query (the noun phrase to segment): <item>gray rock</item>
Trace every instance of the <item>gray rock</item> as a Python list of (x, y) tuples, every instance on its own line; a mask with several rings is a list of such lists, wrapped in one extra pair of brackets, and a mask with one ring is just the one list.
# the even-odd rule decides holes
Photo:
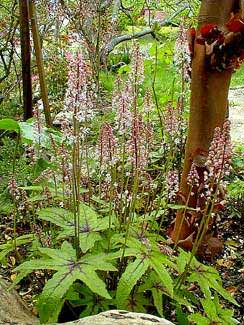
[(130, 312), (121, 310), (113, 310), (107, 311), (94, 316), (90, 316), (76, 321), (65, 323), (65, 325), (157, 325), (155, 324), (162, 325), (172, 325), (174, 324), (162, 318), (147, 314)]
[(39, 320), (31, 314), (24, 302), (21, 299), (15, 290), (8, 290), (10, 284), (2, 279), (0, 279), (0, 325), (34, 325), (39, 324)]

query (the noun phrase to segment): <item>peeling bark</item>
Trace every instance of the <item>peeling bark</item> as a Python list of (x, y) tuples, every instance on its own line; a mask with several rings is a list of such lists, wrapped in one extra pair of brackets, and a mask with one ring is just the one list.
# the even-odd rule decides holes
[[(228, 92), (231, 80), (232, 70), (228, 69), (221, 72), (210, 70), (206, 68), (206, 50), (205, 45), (198, 44), (195, 40), (194, 49), (194, 55), (192, 65), (192, 73), (191, 92), (190, 111), (189, 126), (185, 154), (184, 164), (180, 187), (180, 192), (184, 198), (188, 198), (190, 189), (187, 183), (187, 179), (193, 160), (204, 160), (204, 156), (208, 151), (213, 135), (215, 127), (222, 127), (226, 114), (228, 106)], [(197, 37), (200, 34), (199, 29), (205, 24), (213, 23), (217, 24), (220, 29), (225, 30), (225, 25), (229, 20), (236, 4), (236, 0), (202, 0), (198, 21)], [(171, 235), (172, 240), (177, 243), (180, 240), (184, 240), (190, 235), (187, 223), (183, 220), (183, 211), (178, 211), (173, 231)], [(189, 202), (189, 206), (194, 207), (196, 203), (193, 195)], [(191, 249), (192, 245), (188, 243), (189, 248)]]

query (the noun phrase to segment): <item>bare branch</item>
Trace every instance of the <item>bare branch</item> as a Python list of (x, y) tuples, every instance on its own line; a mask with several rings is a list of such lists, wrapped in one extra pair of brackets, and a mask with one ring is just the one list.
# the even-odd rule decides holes
[[(139, 32), (132, 34), (126, 34), (116, 37), (109, 42), (111, 43), (106, 44), (103, 50), (102, 51), (103, 55), (106, 56), (119, 44), (125, 41), (128, 41), (133, 39), (137, 39), (144, 36), (149, 34), (154, 35), (154, 31), (153, 28), (147, 28)], [(185, 5), (176, 11), (171, 17), (167, 18), (160, 23), (161, 28), (162, 27), (167, 25), (172, 22), (172, 20), (185, 10), (189, 8), (189, 6), (190, 5), (186, 4)]]

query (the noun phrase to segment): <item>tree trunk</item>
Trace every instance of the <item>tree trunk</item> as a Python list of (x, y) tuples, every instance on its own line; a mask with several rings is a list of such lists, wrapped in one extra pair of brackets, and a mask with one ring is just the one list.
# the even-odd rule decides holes
[(21, 51), (22, 71), (23, 93), (23, 98), (24, 120), (33, 117), (32, 106), (32, 94), (31, 71), (31, 57), (30, 42), (29, 21), (28, 4), (28, 0), (19, 0), (20, 24)]
[[(204, 159), (208, 151), (213, 135), (214, 129), (223, 125), (226, 115), (228, 104), (228, 92), (232, 73), (232, 69), (227, 69), (220, 72), (215, 70), (207, 69), (206, 64), (206, 43), (200, 44), (196, 41), (200, 34), (200, 30), (202, 26), (213, 23), (217, 25), (219, 29), (225, 31), (227, 24), (236, 5), (239, 5), (239, 1), (231, 0), (202, 0), (198, 21), (198, 26), (194, 43), (194, 53), (192, 65), (191, 99), (190, 104), (190, 113), (188, 135), (185, 152), (184, 164), (180, 187), (180, 192), (183, 204), (187, 204), (192, 207), (196, 206), (195, 194), (189, 195), (190, 187), (187, 183), (187, 178), (193, 162), (199, 165), (204, 164)], [(191, 230), (184, 219), (183, 211), (178, 211), (171, 237), (174, 242), (183, 241), (191, 235)], [(188, 241), (187, 248), (191, 249), (192, 245)]]
[(44, 114), (47, 127), (52, 127), (52, 125), (50, 109), (48, 98), (48, 94), (46, 82), (45, 77), (45, 73), (44, 69), (42, 52), (41, 45), (38, 28), (36, 13), (35, 5), (34, 0), (29, 0), (30, 17), (33, 40), (36, 58), (36, 61), (38, 69), (39, 79), (41, 92), (42, 102), (43, 100)]

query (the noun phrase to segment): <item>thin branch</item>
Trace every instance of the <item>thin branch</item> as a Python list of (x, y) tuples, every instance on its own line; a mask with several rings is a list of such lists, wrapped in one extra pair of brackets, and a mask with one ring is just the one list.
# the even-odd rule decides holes
[[(139, 32), (132, 34), (126, 34), (116, 37), (109, 42), (111, 43), (106, 44), (102, 51), (103, 55), (107, 55), (119, 44), (125, 41), (128, 41), (133, 39), (137, 39), (144, 36), (149, 34), (154, 35), (154, 31), (153, 28), (147, 28)], [(179, 9), (169, 18), (167, 18), (160, 23), (161, 28), (162, 27), (167, 25), (176, 17), (186, 9), (190, 8), (188, 4), (185, 4), (184, 6)]]

